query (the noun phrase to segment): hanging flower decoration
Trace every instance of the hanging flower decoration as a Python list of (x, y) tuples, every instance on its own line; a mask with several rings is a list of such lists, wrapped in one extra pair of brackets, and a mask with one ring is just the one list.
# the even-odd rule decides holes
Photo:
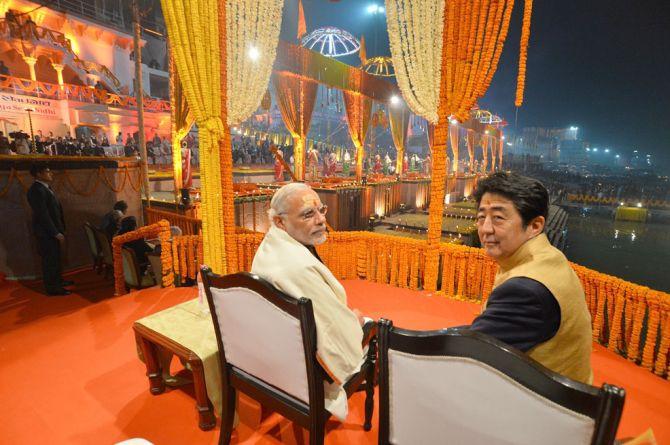
[(519, 65), (515, 103), (515, 107), (519, 107), (523, 104), (523, 100), (525, 85), (526, 68), (527, 58), (527, 54), (530, 35), (531, 19), (533, 0), (525, 0), (520, 45)]
[(112, 249), (114, 265), (115, 291), (115, 295), (121, 295), (126, 293), (122, 254), (121, 251), (124, 244), (133, 240), (158, 237), (161, 244), (162, 283), (163, 287), (173, 287), (174, 283), (174, 279), (172, 249), (170, 237), (170, 223), (166, 220), (162, 220), (157, 223), (141, 227), (134, 231), (130, 232), (114, 237), (112, 241)]
[(226, 0), (227, 44), (227, 85), (228, 125), (234, 125), (244, 121), (257, 110), (267, 89), (275, 58), (281, 24), (283, 0)]

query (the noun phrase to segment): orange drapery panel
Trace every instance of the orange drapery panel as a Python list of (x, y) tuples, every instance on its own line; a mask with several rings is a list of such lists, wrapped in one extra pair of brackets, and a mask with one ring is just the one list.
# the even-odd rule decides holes
[(503, 151), (504, 147), (504, 140), (502, 134), (499, 140), (498, 159), (498, 166), (499, 170), (502, 170)]
[(371, 120), (372, 100), (362, 94), (349, 91), (342, 91), (343, 95), (343, 100), (347, 117), (350, 136), (355, 147), (356, 171), (356, 180), (361, 181), (362, 177), (364, 153), (364, 144)]
[(452, 170), (455, 174), (458, 172), (459, 152), (459, 127), (453, 124), (449, 126), (449, 136), (452, 153)]
[(396, 174), (402, 174), (403, 166), (403, 160), (405, 149), (410, 113), (409, 109), (403, 104), (388, 105), (388, 113), (391, 133), (393, 141), (397, 151), (396, 166)]
[(474, 141), (474, 130), (470, 129), (467, 129), (467, 146), (469, 158), (469, 170), (471, 173), (474, 169), (475, 154)]
[(483, 159), (481, 169), (483, 173), (486, 173), (488, 165), (488, 154), (489, 136), (487, 135), (482, 135), (481, 143)]
[(306, 80), (291, 74), (275, 73), (273, 77), (278, 105), (285, 125), (293, 138), (294, 144), (294, 175), (299, 180), (304, 180), (305, 174), (304, 164), (305, 160), (305, 140), (309, 129), (318, 86), (316, 82)]
[(301, 0), (299, 0), (298, 5), (298, 18), (297, 39), (300, 40), (307, 32), (307, 30), (305, 18), (303, 6)]
[(491, 140), (490, 144), (491, 156), (491, 172), (494, 172), (496, 168), (496, 163), (498, 147), (498, 144), (496, 139), (492, 137)]
[(190, 129), (194, 122), (194, 118), (191, 113), (186, 99), (178, 72), (174, 64), (173, 57), (169, 56), (169, 60), (171, 111), (171, 137), (173, 164), (173, 176), (175, 196), (179, 197), (179, 190), (183, 188), (184, 180), (182, 169), (181, 142)]

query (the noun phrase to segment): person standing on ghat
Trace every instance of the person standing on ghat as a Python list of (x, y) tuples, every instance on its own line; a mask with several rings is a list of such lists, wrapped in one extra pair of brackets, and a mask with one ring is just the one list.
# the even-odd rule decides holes
[(71, 281), (63, 280), (62, 275), (61, 255), (65, 242), (65, 222), (62, 207), (50, 186), (53, 181), (53, 173), (46, 163), (32, 165), (30, 171), (35, 180), (27, 193), (27, 198), (33, 213), (33, 229), (39, 253), (42, 258), (42, 267), (44, 287), (47, 295), (56, 296), (68, 295), (72, 292), (64, 288), (75, 283)]

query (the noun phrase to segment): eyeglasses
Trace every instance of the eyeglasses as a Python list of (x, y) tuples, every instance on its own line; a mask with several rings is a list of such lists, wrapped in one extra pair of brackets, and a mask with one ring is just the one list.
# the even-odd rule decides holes
[(327, 214), (328, 206), (324, 204), (317, 208), (312, 208), (304, 211), (300, 214), (299, 215), (304, 221), (308, 221), (316, 216), (317, 212), (324, 216)]

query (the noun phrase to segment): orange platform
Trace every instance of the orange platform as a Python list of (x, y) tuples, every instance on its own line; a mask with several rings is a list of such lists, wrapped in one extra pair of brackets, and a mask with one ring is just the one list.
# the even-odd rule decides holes
[[(73, 295), (51, 299), (38, 293), (36, 283), (0, 283), (0, 398), (3, 414), (0, 430), (0, 443), (35, 444), (109, 444), (133, 437), (143, 437), (158, 445), (179, 444), (216, 444), (219, 428), (205, 433), (198, 428), (194, 400), (188, 388), (172, 390), (158, 396), (151, 396), (143, 364), (138, 360), (131, 326), (134, 321), (146, 315), (195, 297), (195, 289), (149, 289), (113, 298), (112, 282), (103, 283), (102, 278), (87, 272), (70, 277), (78, 282)], [(595, 346), (593, 356), (595, 383), (609, 382), (624, 387), (628, 394), (618, 437), (636, 436), (651, 426), (660, 444), (670, 443), (670, 383), (599, 346)], [(391, 318), (398, 327), (431, 329), (469, 323), (479, 310), (477, 306), (430, 295), (362, 281), (345, 281), (351, 305), (369, 316)], [(296, 443), (296, 432), (291, 423), (274, 413), (260, 423), (258, 406), (252, 401), (243, 397), (240, 402), (240, 424), (234, 436), (234, 443), (289, 444)], [(360, 392), (351, 399), (349, 420), (344, 424), (330, 421), (326, 444), (377, 444), (377, 403), (372, 431), (365, 433), (362, 428), (363, 396)]]

